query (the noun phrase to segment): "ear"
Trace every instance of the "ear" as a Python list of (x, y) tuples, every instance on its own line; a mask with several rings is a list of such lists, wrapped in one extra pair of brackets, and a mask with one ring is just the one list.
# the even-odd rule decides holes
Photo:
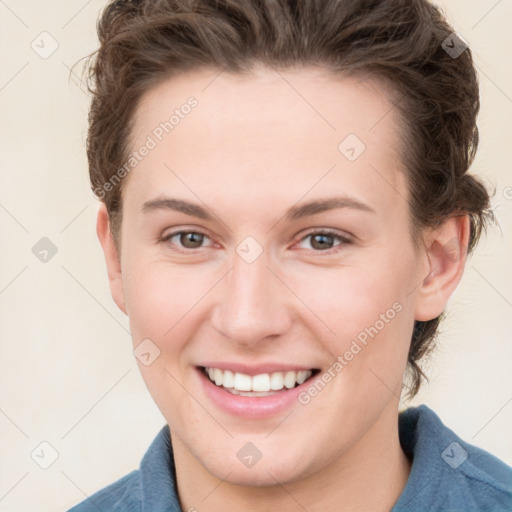
[(428, 273), (417, 290), (417, 298), (415, 310), (415, 319), (421, 321), (427, 321), (435, 318), (443, 312), (450, 297), (458, 285), (462, 277), (466, 261), (470, 230), (470, 223), (468, 215), (449, 218), (441, 225), (430, 232), (426, 241), (426, 254), (428, 261)]
[(99, 206), (97, 218), (96, 232), (103, 250), (106, 264), (111, 294), (118, 307), (127, 315), (125, 304), (123, 286), (122, 283), (121, 264), (117, 249), (115, 245), (114, 239), (111, 233), (109, 216), (105, 205), (102, 201)]

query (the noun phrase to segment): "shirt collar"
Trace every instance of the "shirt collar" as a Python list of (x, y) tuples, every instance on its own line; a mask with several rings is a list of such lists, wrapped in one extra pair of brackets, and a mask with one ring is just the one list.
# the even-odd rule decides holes
[(169, 425), (165, 425), (161, 430), (152, 443), (142, 460), (140, 466), (140, 490), (141, 494), (140, 498), (143, 512), (181, 512), (176, 486), (176, 477)]

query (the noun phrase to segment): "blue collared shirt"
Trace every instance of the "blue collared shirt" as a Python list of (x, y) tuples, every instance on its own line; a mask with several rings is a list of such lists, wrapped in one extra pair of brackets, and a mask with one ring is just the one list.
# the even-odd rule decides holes
[[(407, 409), (399, 414), (399, 438), (403, 450), (412, 460), (411, 472), (405, 488), (390, 512), (512, 512), (512, 468), (491, 454), (464, 441), (442, 423), (439, 417), (426, 405)], [(182, 512), (177, 495), (176, 479), (169, 428), (167, 424), (158, 434), (141, 461), (140, 468), (94, 494), (67, 512)]]

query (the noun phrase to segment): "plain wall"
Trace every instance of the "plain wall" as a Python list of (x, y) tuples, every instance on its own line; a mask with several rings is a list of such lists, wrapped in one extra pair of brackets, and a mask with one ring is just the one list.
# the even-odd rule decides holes
[[(89, 98), (68, 78), (70, 66), (97, 47), (95, 22), (104, 2), (98, 1), (0, 1), (0, 161), (0, 224), (3, 249), (0, 253), (0, 512), (62, 511), (137, 467), (142, 456), (165, 421), (146, 389), (132, 355), (127, 318), (118, 310), (110, 295), (103, 256), (95, 231), (97, 202), (89, 188), (85, 146)], [(486, 449), (512, 466), (512, 270), (512, 175), (511, 170), (512, 58), (512, 2), (508, 0), (447, 0), (440, 2), (457, 31), (470, 43), (480, 74), (482, 108), (478, 123), (481, 134), (480, 149), (472, 170), (497, 192), (492, 203), (501, 227), (491, 230), (467, 265), (463, 281), (451, 298), (438, 349), (426, 368), (431, 381), (409, 405), (428, 404), (462, 439)], [(44, 264), (31, 251), (43, 236), (51, 240), (58, 252)], [(30, 456), (33, 451), (48, 462), (52, 451), (40, 442), (51, 443), (59, 457), (48, 469), (41, 469)], [(58, 43), (57, 51), (44, 59), (31, 47), (32, 41), (40, 53), (51, 50), (52, 40), (40, 32), (47, 31)]]

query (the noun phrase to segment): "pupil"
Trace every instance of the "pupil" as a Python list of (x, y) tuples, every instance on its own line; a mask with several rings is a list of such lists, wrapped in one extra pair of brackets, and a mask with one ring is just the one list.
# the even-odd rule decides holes
[[(327, 246), (331, 244), (334, 238), (330, 235), (324, 235), (320, 234), (318, 235), (314, 235), (313, 238), (312, 246), (315, 248), (321, 249), (325, 249), (326, 247), (326, 238), (327, 240)], [(317, 244), (317, 240), (321, 240), (319, 244)], [(317, 245), (316, 247), (314, 246)]]
[(184, 247), (191, 248), (195, 248), (200, 247), (204, 236), (198, 233), (183, 233), (180, 238), (180, 242)]

